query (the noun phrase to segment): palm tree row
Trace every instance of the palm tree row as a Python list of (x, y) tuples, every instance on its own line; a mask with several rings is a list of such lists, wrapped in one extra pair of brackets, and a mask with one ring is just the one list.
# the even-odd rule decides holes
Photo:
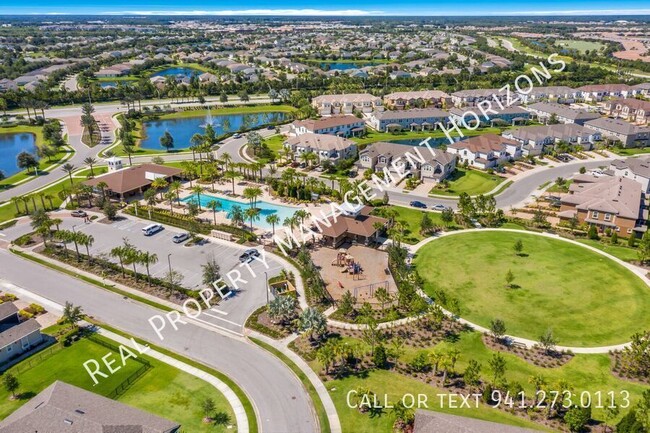
[(123, 238), (123, 245), (112, 248), (109, 254), (112, 258), (118, 259), (123, 277), (125, 274), (125, 266), (131, 265), (133, 268), (133, 273), (137, 282), (138, 278), (137, 265), (141, 265), (145, 266), (148, 282), (151, 283), (150, 266), (158, 262), (158, 257), (155, 253), (151, 253), (147, 251), (141, 251), (129, 242), (127, 238)]

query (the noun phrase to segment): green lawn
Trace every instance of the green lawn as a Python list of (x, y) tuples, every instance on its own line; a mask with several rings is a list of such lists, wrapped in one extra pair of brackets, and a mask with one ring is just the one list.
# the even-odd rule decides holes
[(638, 262), (639, 258), (637, 249), (628, 247), (626, 246), (627, 240), (623, 239), (619, 239), (619, 245), (613, 245), (610, 243), (605, 243), (589, 239), (579, 239), (578, 242), (594, 247), (614, 256), (624, 261), (631, 262)]
[(553, 193), (565, 193), (569, 191), (569, 188), (573, 181), (572, 179), (567, 179), (561, 186), (554, 182), (553, 181), (553, 185), (549, 187), (546, 191), (546, 192)]
[[(425, 291), (432, 296), (436, 289), (443, 289), (460, 300), (461, 317), (488, 328), (492, 319), (500, 318), (505, 321), (509, 334), (536, 340), (550, 327), (562, 346), (600, 346), (626, 342), (632, 334), (650, 327), (650, 290), (644, 282), (622, 266), (596, 253), (564, 241), (523, 233), (486, 231), (457, 234), (431, 242), (418, 251), (415, 263), (420, 274), (425, 279)], [(516, 256), (512, 246), (518, 239), (524, 243), (524, 255)], [(506, 287), (505, 276), (509, 269), (514, 275), (514, 288)]]
[(650, 153), (650, 147), (634, 148), (616, 148), (615, 147), (608, 149), (610, 150), (614, 153), (615, 153), (622, 156), (631, 156)]
[[(382, 208), (378, 208), (373, 211), (373, 214), (381, 215), (384, 209), (394, 209), (397, 213), (396, 221), (401, 222), (406, 228), (404, 243), (415, 244), (424, 239), (425, 237), (420, 234), (420, 227), (424, 211), (416, 208), (410, 208), (398, 206), (389, 206)], [(448, 225), (448, 224), (442, 221), (441, 213), (437, 212), (428, 212), (429, 216), (434, 224), (453, 230), (459, 227), (453, 222)]]
[(567, 49), (579, 51), (583, 53), (587, 50), (592, 51), (597, 51), (604, 47), (604, 44), (598, 42), (570, 39), (572, 40), (559, 39), (555, 41), (556, 45), (562, 46), (562, 47)]
[[(185, 430), (195, 432), (221, 432), (234, 431), (223, 426), (206, 425), (202, 423), (201, 401), (209, 397), (215, 401), (217, 408), (215, 412), (223, 412), (227, 414), (231, 423), (235, 423), (234, 413), (224, 396), (210, 384), (153, 359), (147, 358), (153, 367), (142, 376), (122, 395), (117, 400), (124, 403), (180, 423)], [(19, 393), (32, 396), (41, 391), (57, 379), (102, 395), (107, 395), (143, 365), (129, 358), (123, 366), (119, 354), (90, 340), (83, 339), (71, 346), (60, 350), (30, 368), (23, 370), (21, 364), (11, 369), (20, 382)], [(82, 366), (84, 362), (92, 358), (102, 363), (101, 357), (112, 351), (117, 362), (113, 367), (122, 366), (119, 371), (95, 385), (86, 371)], [(0, 418), (4, 418), (29, 399), (10, 400), (4, 388), (0, 392)], [(104, 340), (115, 346), (118, 345), (108, 340)]]
[(491, 175), (481, 171), (457, 168), (448, 179), (450, 186), (446, 189), (441, 189), (434, 187), (429, 194), (448, 196), (458, 196), (462, 193), (466, 193), (471, 196), (489, 193), (506, 179), (495, 174)]

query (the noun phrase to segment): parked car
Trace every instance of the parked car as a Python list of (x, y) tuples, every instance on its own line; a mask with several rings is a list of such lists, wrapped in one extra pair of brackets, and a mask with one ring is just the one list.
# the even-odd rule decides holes
[(427, 208), (426, 204), (423, 203), (419, 201), (411, 201), (410, 204), (410, 206), (418, 208), (426, 209)]
[(431, 207), (431, 209), (441, 211), (443, 211), (448, 208), (447, 207), (441, 204), (436, 204)]
[(74, 217), (83, 217), (83, 218), (87, 217), (87, 213), (85, 211), (81, 210), (75, 210), (71, 212), (71, 215)]
[(274, 130), (275, 128), (276, 127), (272, 125), (268, 125), (266, 129), (269, 130)]
[(471, 219), (470, 221), (475, 228), (480, 229), (482, 228), (482, 225), (475, 219)]
[(242, 134), (238, 133), (235, 133), (233, 136), (233, 138), (238, 139), (243, 137)]
[(189, 239), (190, 237), (191, 236), (187, 233), (181, 233), (174, 236), (173, 235), (172, 241), (177, 244), (181, 243)]
[(252, 261), (254, 257), (258, 257), (260, 256), (260, 252), (256, 249), (247, 249), (239, 258), (240, 262), (245, 263)]
[(160, 224), (150, 224), (142, 229), (143, 234), (146, 236), (151, 236), (155, 234), (164, 229), (164, 227)]

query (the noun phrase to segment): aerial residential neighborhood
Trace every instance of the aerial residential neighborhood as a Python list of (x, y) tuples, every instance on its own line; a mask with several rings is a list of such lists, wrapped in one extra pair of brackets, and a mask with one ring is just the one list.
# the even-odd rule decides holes
[(650, 11), (632, 0), (617, 3), (493, 4), (480, 0), (463, 4), (360, 2), (249, 2), (229, 5), (165, 0), (103, 3), (37, 0), (28, 4), (0, 4), (0, 433), (508, 433), (513, 432), (650, 433)]

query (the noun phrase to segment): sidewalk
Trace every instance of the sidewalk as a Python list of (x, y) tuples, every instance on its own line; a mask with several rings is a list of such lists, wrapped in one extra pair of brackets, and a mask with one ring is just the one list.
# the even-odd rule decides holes
[(327, 414), (331, 433), (342, 433), (339, 417), (333, 402), (325, 386), (318, 376), (304, 360), (298, 355), (287, 347), (284, 342), (289, 342), (296, 338), (297, 335), (289, 337), (282, 341), (275, 340), (255, 331), (250, 331), (249, 336), (256, 338), (273, 347), (289, 358), (301, 369), (315, 388), (324, 407)]

